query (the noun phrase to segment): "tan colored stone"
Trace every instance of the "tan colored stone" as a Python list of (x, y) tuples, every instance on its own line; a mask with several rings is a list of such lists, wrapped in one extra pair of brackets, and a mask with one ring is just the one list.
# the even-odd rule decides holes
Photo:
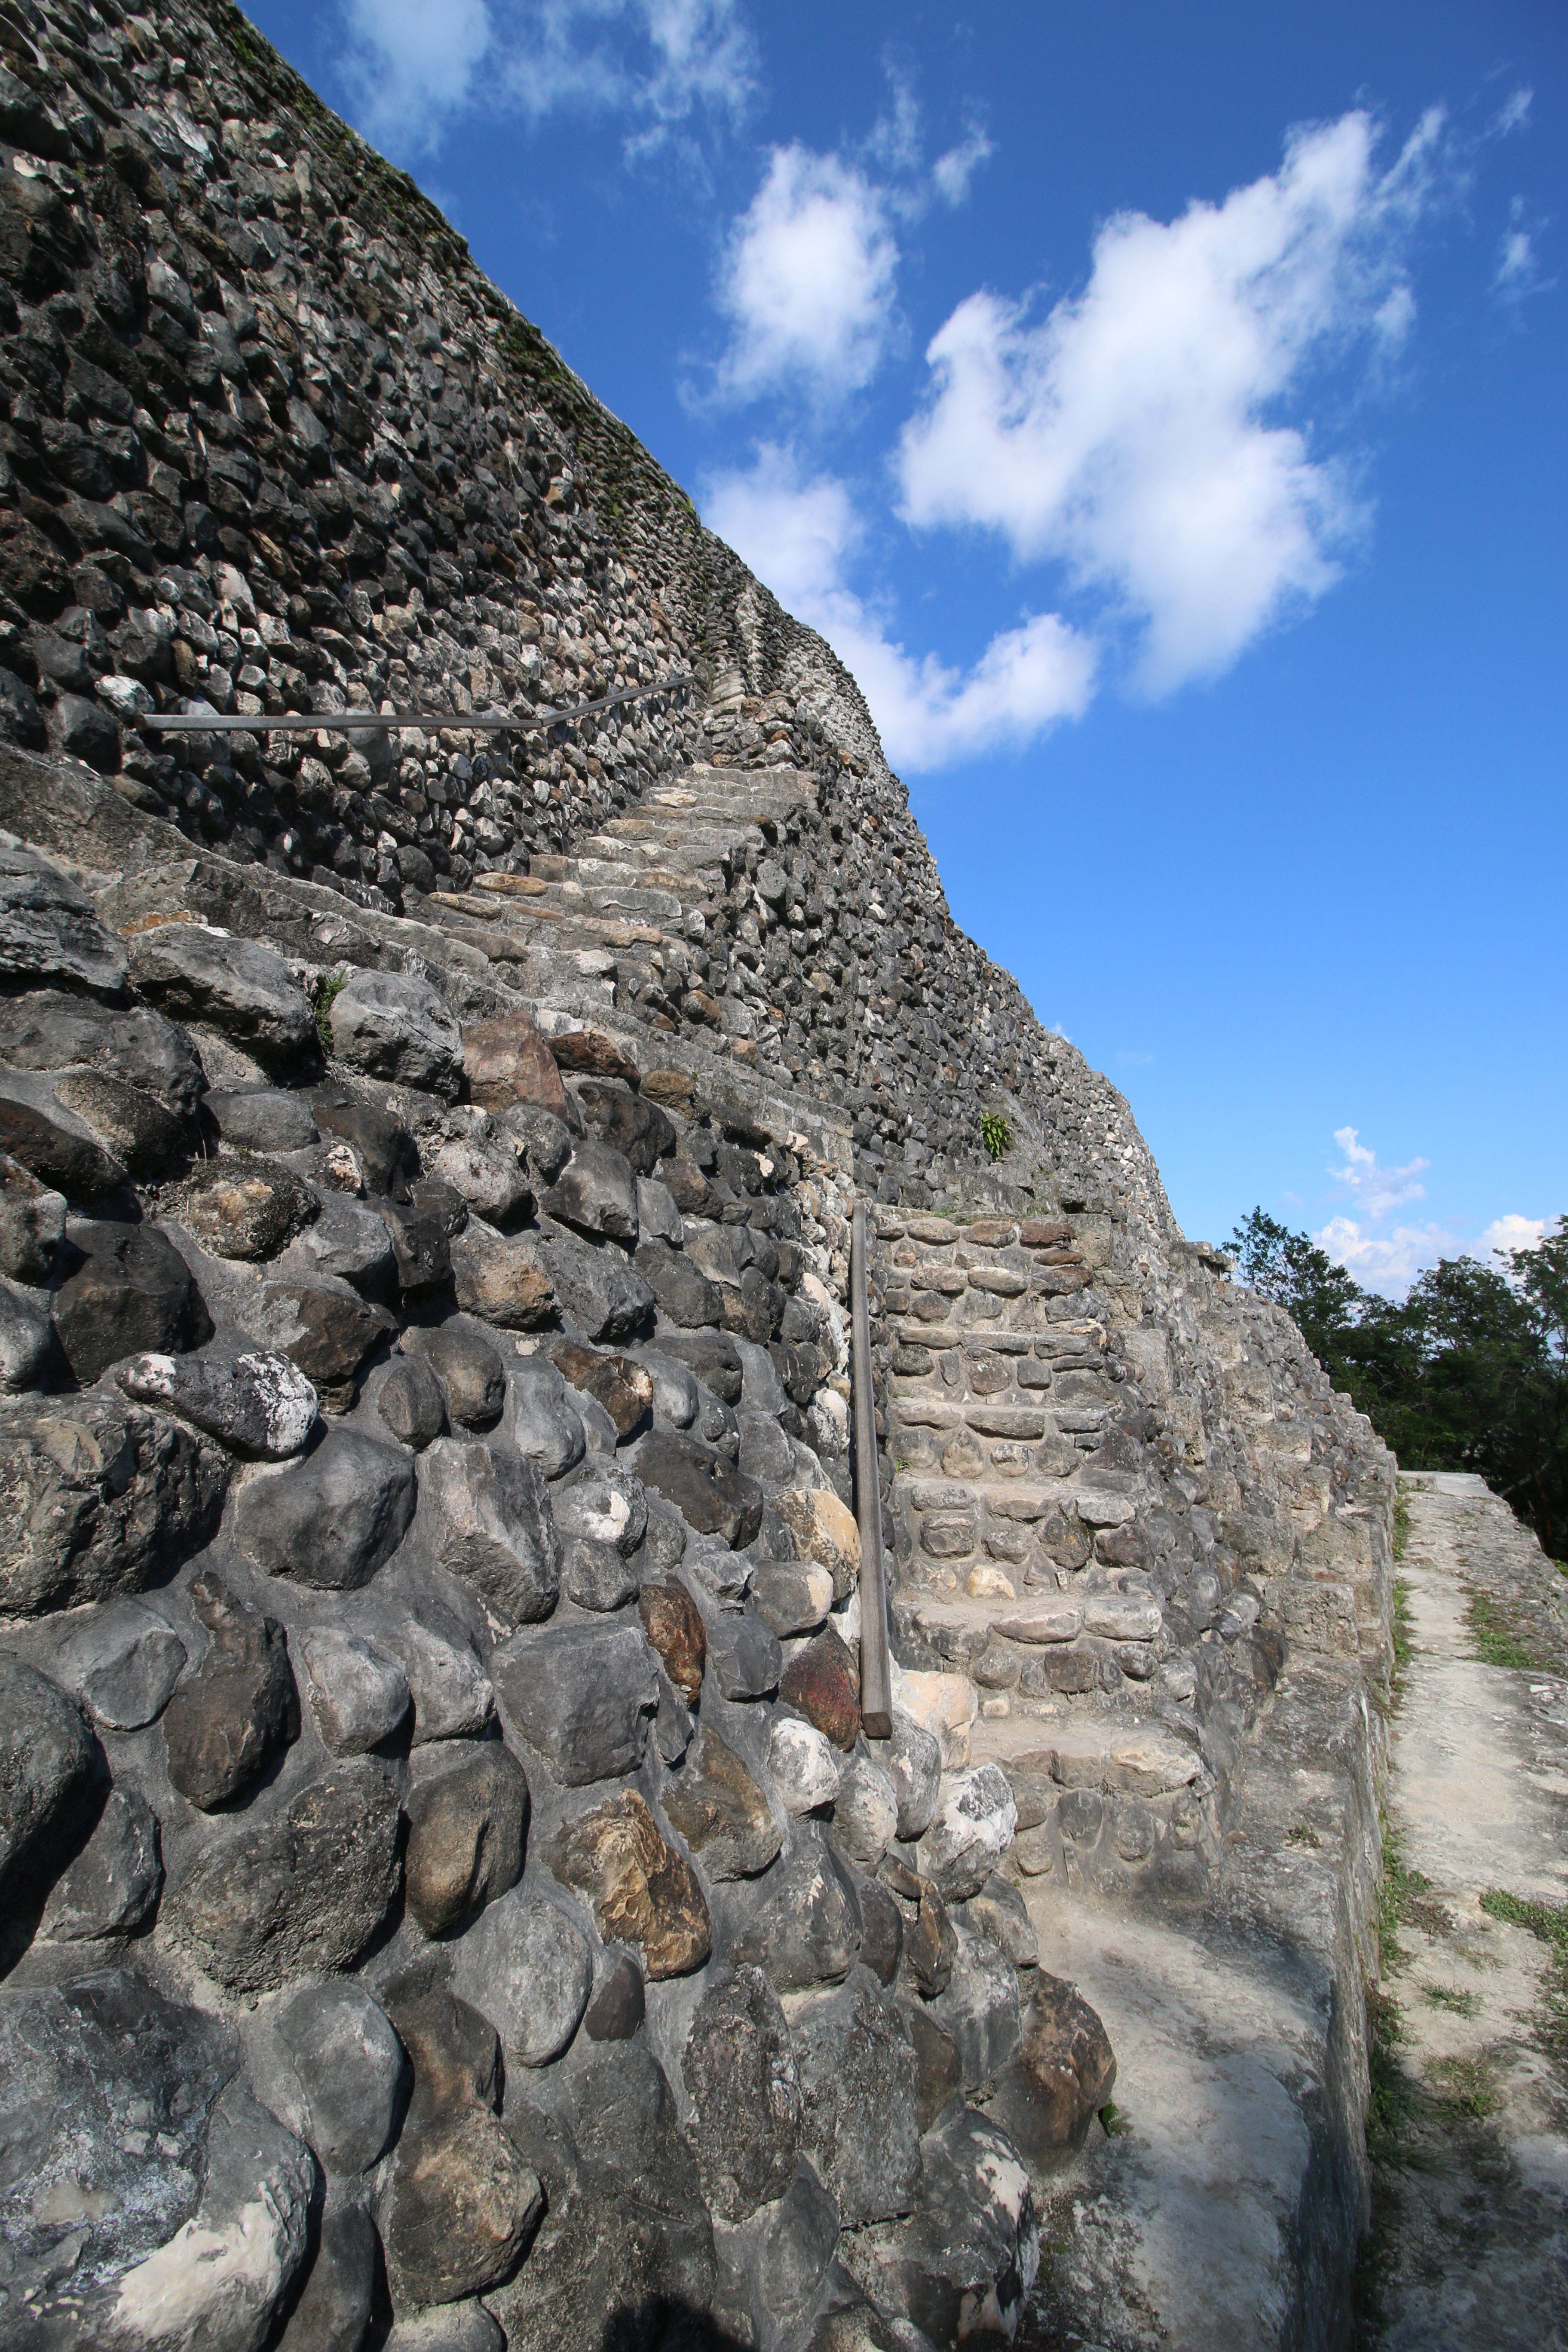
[(451, 1245), (451, 1261), (458, 1307), (486, 1320), (508, 1328), (531, 1328), (543, 1324), (554, 1311), (554, 1296), (551, 1281), (532, 1246), (521, 1241), (484, 1241), (471, 1231), (457, 1238)]
[(799, 1556), (828, 1570), (833, 1579), (835, 1598), (842, 1601), (851, 1591), (861, 1564), (860, 1540), (856, 1519), (838, 1496), (828, 1489), (784, 1489), (773, 1497), (773, 1507), (790, 1532)]
[(706, 1633), (702, 1620), (689, 1592), (678, 1582), (643, 1584), (638, 1598), (638, 1607), (647, 1642), (658, 1655), (670, 1680), (688, 1700), (695, 1704), (700, 1692), (706, 1660)]
[(642, 1952), (647, 1974), (656, 1981), (682, 1976), (703, 1965), (712, 1949), (711, 1920), (692, 1868), (664, 1838), (641, 1794), (627, 1790), (563, 1828), (552, 1843), (549, 1857), (554, 1874), (589, 1897), (600, 1933), (606, 1942), (631, 1942)]
[(493, 1113), (520, 1103), (531, 1104), (560, 1116), (566, 1108), (566, 1095), (555, 1059), (531, 1017), (524, 1012), (516, 1012), (465, 1027), (462, 1033), (464, 1069), (471, 1099)]

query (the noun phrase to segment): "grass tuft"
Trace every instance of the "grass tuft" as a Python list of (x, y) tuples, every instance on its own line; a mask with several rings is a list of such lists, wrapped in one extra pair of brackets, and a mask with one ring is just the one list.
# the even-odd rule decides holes
[(1479, 1662), (1501, 1668), (1530, 1671), (1547, 1670), (1523, 1643), (1503, 1615), (1486, 1596), (1475, 1592), (1468, 1604), (1467, 1620)]
[(1502, 1889), (1487, 1889), (1479, 1898), (1482, 1910), (1498, 1920), (1524, 1928), (1548, 1948), (1549, 1962), (1539, 2030), (1543, 2047), (1559, 2065), (1568, 2062), (1568, 1906), (1556, 1906), (1515, 1895)]

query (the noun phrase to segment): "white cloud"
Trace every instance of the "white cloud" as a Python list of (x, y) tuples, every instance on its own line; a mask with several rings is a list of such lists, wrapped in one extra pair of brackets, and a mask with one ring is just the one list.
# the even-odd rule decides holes
[(1345, 1165), (1328, 1171), (1334, 1180), (1352, 1192), (1364, 1213), (1378, 1222), (1394, 1207), (1425, 1197), (1425, 1189), (1418, 1180), (1431, 1163), (1419, 1156), (1401, 1168), (1379, 1169), (1374, 1151), (1360, 1143), (1357, 1129), (1347, 1126), (1334, 1131), (1333, 1140), (1345, 1156)]
[(371, 135), (415, 152), (435, 152), (466, 108), (481, 105), (521, 115), (531, 123), (558, 110), (623, 113), (634, 126), (626, 136), (628, 155), (646, 153), (699, 110), (732, 119), (742, 113), (754, 88), (754, 47), (734, 0), (343, 0), (351, 46), (343, 67)]
[(772, 150), (763, 184), (731, 234), (719, 287), (719, 305), (731, 320), (732, 342), (719, 372), (721, 389), (742, 398), (800, 381), (822, 402), (861, 389), (876, 370), (891, 331), (898, 253), (883, 194), (852, 165), (795, 144)]
[(889, 635), (880, 617), (847, 584), (846, 567), (861, 537), (861, 527), (844, 483), (830, 478), (803, 478), (791, 451), (764, 444), (750, 471), (722, 474), (709, 483), (704, 516), (791, 610), (819, 630), (850, 668), (866, 697), (891, 763), (906, 772), (935, 770), (990, 749), (1018, 746), (1087, 709), (1093, 688), (1094, 648), (1054, 614), (1033, 614), (994, 638), (966, 674), (931, 656), (915, 657)]
[(994, 144), (982, 127), (971, 126), (963, 142), (940, 155), (932, 168), (932, 177), (937, 192), (944, 202), (956, 208), (966, 201), (973, 173), (995, 152)]
[(1403, 1293), (1423, 1269), (1461, 1253), (1451, 1234), (1436, 1223), (1420, 1226), (1398, 1225), (1384, 1234), (1368, 1233), (1361, 1222), (1340, 1214), (1311, 1237), (1336, 1262), (1345, 1266), (1363, 1288), (1388, 1294)]
[(1532, 107), (1533, 90), (1530, 87), (1521, 86), (1513, 90), (1503, 103), (1489, 128), (1492, 136), (1505, 136), (1527, 126)]
[(1510, 203), (1509, 226), (1500, 241), (1491, 290), (1503, 303), (1517, 307), (1533, 296), (1549, 290), (1556, 282), (1542, 276), (1535, 242), (1543, 224), (1531, 218), (1523, 198), (1516, 195)]
[(1321, 356), (1361, 334), (1384, 351), (1408, 332), (1415, 310), (1400, 262), (1406, 233), (1432, 196), (1442, 158), (1441, 117), (1427, 116), (1387, 173), (1376, 172), (1373, 121), (1360, 110), (1291, 138), (1279, 170), (1214, 204), (1196, 202), (1168, 226), (1134, 213), (1114, 216), (1097, 236), (1089, 285), (1031, 324), (1026, 306), (982, 290), (961, 303), (927, 349), (933, 390), (902, 436), (899, 461), (904, 517), (915, 525), (977, 525), (1001, 533), (1019, 559), (1053, 559), (1143, 626), (1142, 684), (1154, 693), (1226, 668), (1261, 630), (1326, 593), (1364, 519), (1334, 465), (1313, 455), (1307, 433), (1280, 414)]
[(1492, 1221), (1481, 1233), (1471, 1253), (1489, 1265), (1492, 1253), (1533, 1250), (1539, 1246), (1546, 1233), (1549, 1220), (1530, 1218), (1517, 1213), (1509, 1213)]

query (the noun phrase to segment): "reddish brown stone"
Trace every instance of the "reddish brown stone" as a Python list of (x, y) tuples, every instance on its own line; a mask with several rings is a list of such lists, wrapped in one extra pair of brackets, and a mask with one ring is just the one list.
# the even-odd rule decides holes
[(680, 1583), (644, 1583), (639, 1595), (638, 1607), (647, 1642), (660, 1657), (669, 1679), (689, 1701), (695, 1702), (700, 1693), (706, 1656), (706, 1636), (703, 1622), (691, 1597)]
[(604, 1033), (590, 1027), (557, 1034), (547, 1043), (560, 1070), (619, 1079), (635, 1089), (640, 1086), (640, 1074), (635, 1062)]
[(852, 1749), (861, 1726), (856, 1675), (848, 1651), (833, 1627), (828, 1627), (790, 1659), (780, 1682), (780, 1696), (794, 1706), (841, 1749)]
[(563, 1339), (548, 1351), (565, 1380), (577, 1390), (595, 1398), (607, 1412), (622, 1443), (630, 1438), (651, 1416), (653, 1391), (652, 1376), (637, 1360), (619, 1353), (603, 1353)]
[[(640, 1088), (645, 1097), (668, 1109), (672, 1109), (689, 1118), (700, 1117), (701, 1106), (697, 1097), (694, 1079), (686, 1072), (660, 1068), (644, 1074)], [(675, 1025), (665, 1018), (660, 1024), (668, 1030)]]
[(1019, 1241), (1026, 1249), (1038, 1250), (1068, 1243), (1070, 1239), (1070, 1229), (1066, 1221), (1058, 1219), (1033, 1219), (1023, 1221), (1019, 1227)]
[(518, 1012), (463, 1028), (462, 1036), (465, 1072), (471, 1099), (490, 1112), (500, 1112), (518, 1103), (532, 1104), (560, 1117), (565, 1113), (566, 1097), (553, 1054), (527, 1013)]
[(704, 1727), (679, 1778), (666, 1790), (663, 1801), (668, 1821), (690, 1851), (700, 1858), (710, 1876), (721, 1880), (756, 1876), (777, 1857), (783, 1835), (761, 1788), (740, 1757), (709, 1727)]
[(625, 1790), (563, 1829), (552, 1844), (548, 1859), (556, 1876), (589, 1897), (601, 1936), (607, 1942), (631, 1943), (642, 1951), (647, 1974), (656, 1981), (684, 1975), (702, 1966), (712, 1951), (711, 1922), (706, 1903), (690, 1866), (664, 1838), (645, 1801), (636, 1790)]
[(669, 1190), (679, 1209), (686, 1215), (705, 1215), (716, 1213), (717, 1202), (707, 1179), (692, 1161), (678, 1157), (668, 1157), (659, 1163), (658, 1174)]
[(1016, 2144), (1026, 2163), (1037, 2168), (1058, 2163), (1082, 2144), (1093, 2116), (1110, 2100), (1116, 2078), (1116, 2060), (1100, 2018), (1071, 1984), (1039, 1971), (1023, 2021), (1023, 2038), (1018, 2055), (1000, 2082), (992, 2111)]

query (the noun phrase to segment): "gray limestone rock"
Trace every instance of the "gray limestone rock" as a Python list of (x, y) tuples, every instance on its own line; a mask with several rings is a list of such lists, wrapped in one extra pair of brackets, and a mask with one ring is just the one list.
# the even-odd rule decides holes
[(316, 2248), (306, 2282), (279, 2343), (279, 2352), (360, 2352), (374, 2309), (378, 2249), (374, 2226), (366, 2209), (353, 2198), (329, 2189)]
[(915, 2211), (905, 2221), (862, 2232), (850, 2257), (857, 2278), (880, 2308), (912, 2319), (934, 2345), (953, 2345), (963, 2335), (1013, 2337), (1040, 2264), (1040, 2238), (1027, 2172), (1006, 2133), (974, 2109), (958, 2106), (921, 2143), (922, 2169)]
[(759, 1484), (767, 1495), (791, 1483), (795, 1472), (795, 1447), (774, 1416), (747, 1409), (739, 1415), (740, 1425), (739, 1469)]
[(513, 1885), (521, 1876), (531, 1798), (523, 1769), (500, 1741), (490, 1741), (465, 1747), (413, 1786), (406, 1805), (410, 1827), (405, 1861), (406, 1904), (427, 1935), (439, 1937), (460, 1932), (486, 1906)]
[(647, 1503), (642, 1482), (629, 1472), (607, 1466), (591, 1468), (553, 1492), (552, 1504), (556, 1526), (563, 1538), (574, 1538), (611, 1546), (627, 1558), (641, 1545), (647, 1527)]
[(663, 1793), (664, 1811), (672, 1827), (711, 1879), (723, 1880), (755, 1877), (772, 1864), (781, 1850), (784, 1834), (769, 1806), (765, 1793), (739, 1755), (705, 1722), (681, 1771), (668, 1783)]
[(386, 1309), (363, 1299), (345, 1280), (279, 1278), (268, 1282), (259, 1295), (239, 1300), (236, 1315), (250, 1336), (288, 1354), (332, 1409), (340, 1410), (352, 1400), (356, 1378), (363, 1362), (397, 1327)]
[(230, 1465), (221, 1448), (158, 1415), (101, 1393), (15, 1405), (0, 1421), (0, 1614), (33, 1614), (140, 1590), (155, 1576), (165, 1576), (212, 1535), (221, 1507)]
[(676, 1249), (683, 1246), (684, 1227), (681, 1214), (668, 1188), (657, 1179), (643, 1175), (637, 1179), (637, 1206), (638, 1229), (646, 1239), (664, 1241)]
[(144, 1353), (118, 1367), (116, 1384), (134, 1402), (164, 1409), (191, 1423), (241, 1456), (275, 1460), (288, 1459), (302, 1450), (319, 1416), (315, 1389), (289, 1359), (274, 1352), (247, 1351), (236, 1356), (176, 1357)]
[(860, 1924), (839, 1871), (826, 1854), (806, 1845), (768, 1879), (766, 1895), (729, 1949), (732, 1964), (760, 1966), (779, 1993), (801, 1991), (844, 1980), (856, 1958), (861, 1939)]
[(654, 1380), (653, 1412), (658, 1420), (679, 1430), (688, 1429), (698, 1415), (699, 1391), (697, 1378), (690, 1368), (663, 1349), (644, 1346), (634, 1352)]
[(453, 1978), (456, 1990), (494, 2023), (509, 2060), (528, 2067), (542, 2066), (561, 2054), (574, 2038), (586, 2008), (593, 1979), (593, 1957), (586, 1938), (560, 1905), (517, 1887), (491, 1903), (458, 1946)]
[(483, 1113), (474, 1112), (467, 1133), (450, 1137), (437, 1150), (431, 1163), (432, 1174), (454, 1188), (469, 1208), (491, 1225), (502, 1230), (527, 1213), (533, 1197), (515, 1139), (500, 1128), (495, 1120)]
[(655, 1239), (642, 1242), (636, 1254), (637, 1270), (664, 1316), (683, 1331), (693, 1331), (721, 1323), (723, 1312), (722, 1292), (683, 1251), (673, 1250), (668, 1243)]
[(847, 1758), (834, 1807), (832, 1835), (836, 1845), (848, 1861), (868, 1873), (875, 1873), (898, 1832), (898, 1802), (893, 1782), (882, 1765), (869, 1755), (858, 1751)]
[(749, 1597), (773, 1633), (782, 1640), (811, 1633), (822, 1627), (832, 1603), (832, 1578), (826, 1570), (806, 1564), (769, 1562), (754, 1569), (749, 1587)]
[(24, 1165), (41, 1185), (59, 1191), (73, 1204), (90, 1204), (117, 1191), (126, 1181), (126, 1167), (85, 1118), (58, 1099), (54, 1076), (0, 1069), (0, 1150)]
[(71, 1636), (56, 1657), (56, 1673), (62, 1685), (80, 1696), (96, 1721), (112, 1729), (134, 1730), (155, 1721), (171, 1697), (186, 1661), (186, 1648), (177, 1633), (160, 1617), (136, 1601), (110, 1602)]
[(499, 2325), (478, 2299), (407, 2312), (397, 2318), (386, 2340), (382, 2352), (504, 2352), (505, 2339)]
[(693, 1436), (656, 1429), (638, 1442), (635, 1462), (639, 1477), (679, 1511), (696, 1534), (719, 1536), (727, 1544), (740, 1550), (754, 1539), (760, 1527), (763, 1497), (760, 1486), (732, 1467), (720, 1452)]
[(286, 1809), (255, 1821), (248, 1814), (234, 1833), (207, 1844), (182, 1885), (165, 1895), (161, 1921), (219, 1983), (233, 1994), (264, 1990), (307, 1973), (344, 1969), (362, 1955), (387, 1915), (400, 1882), (396, 1786), (384, 1767), (367, 1759), (340, 1762), (299, 1792)]
[(897, 1836), (904, 1842), (920, 1838), (930, 1825), (940, 1792), (942, 1754), (936, 1736), (900, 1709), (893, 1709), (891, 1738), (879, 1745), (879, 1758), (892, 1781), (898, 1807)]
[[(449, 1636), (410, 1611), (382, 1616), (377, 1624), (378, 1637), (401, 1664), (414, 1704), (413, 1744), (416, 1747), (447, 1739), (478, 1737), (486, 1730), (494, 1711), (493, 1685), (470, 1642), (454, 1627)], [(437, 1612), (426, 1601), (426, 1615)]]
[(319, 1214), (281, 1253), (275, 1270), (278, 1276), (305, 1278), (337, 1277), (374, 1297), (391, 1284), (396, 1273), (393, 1242), (386, 1225), (371, 1207), (341, 1192), (321, 1192)]
[(715, 2214), (733, 2224), (785, 2193), (795, 2175), (801, 2118), (801, 2093), (790, 2031), (773, 1988), (758, 1967), (743, 1965), (713, 1969), (686, 2039), (681, 2063), (704, 2195)]
[(932, 2018), (952, 2040), (958, 2051), (965, 2090), (973, 2092), (994, 2082), (1018, 2053), (1021, 2032), (1019, 1988), (1015, 1966), (988, 1937), (960, 1925), (954, 1960), (945, 1989), (931, 2002)]
[(553, 1266), (547, 1266), (541, 1250), (531, 1241), (509, 1240), (470, 1225), (450, 1249), (455, 1294), (461, 1309), (503, 1329), (533, 1330), (553, 1320), (557, 1300), (552, 1283)]
[(845, 1763), (838, 1751), (819, 1728), (799, 1717), (780, 1714), (770, 1731), (769, 1765), (776, 1790), (789, 1813), (798, 1817), (833, 1801), (838, 1792)]
[(1010, 1785), (999, 1766), (989, 1762), (950, 1779), (920, 1843), (921, 1871), (932, 1881), (945, 1900), (961, 1900), (976, 1893), (1013, 1839), (1018, 1813)]
[(265, 1571), (327, 1591), (356, 1590), (368, 1582), (400, 1543), (415, 1514), (415, 1468), (405, 1453), (351, 1430), (332, 1429), (311, 1453), (282, 1471), (254, 1475), (238, 1492), (232, 1529), (237, 1549)]
[(742, 1366), (742, 1403), (747, 1412), (774, 1418), (787, 1411), (789, 1401), (768, 1348), (737, 1336), (734, 1343)]
[(892, 1987), (898, 1976), (903, 1944), (903, 1916), (891, 1893), (879, 1879), (860, 1878), (857, 1890), (862, 1918), (861, 1962), (885, 1989)]
[(747, 1602), (723, 1604), (709, 1600), (703, 1612), (708, 1641), (708, 1669), (722, 1696), (741, 1703), (771, 1696), (779, 1688), (784, 1657), (778, 1641), (759, 1612)]
[(700, 1382), (722, 1402), (734, 1407), (742, 1401), (743, 1373), (735, 1339), (721, 1331), (680, 1331), (661, 1332), (658, 1345), (662, 1352), (687, 1365)]
[(445, 1437), (432, 1443), (421, 1461), (422, 1525), (436, 1558), (470, 1586), (506, 1625), (534, 1622), (551, 1614), (558, 1599), (561, 1554), (545, 1480), (533, 1464), (502, 1448)]
[(342, 2178), (357, 2175), (374, 2165), (392, 2141), (405, 2105), (409, 2074), (403, 2049), (385, 2011), (361, 1984), (338, 1980), (300, 1987), (278, 1996), (263, 2011), (262, 2033), (268, 2061), (263, 2077), (274, 2111), (314, 2152), (328, 2173)]
[(621, 1152), (590, 1136), (577, 1141), (559, 1178), (543, 1195), (541, 1205), (545, 1212), (582, 1232), (636, 1246), (638, 1239), (638, 1182), (629, 1162)]
[[(433, 2116), (413, 2114), (396, 2149), (384, 2209), (384, 2232), (389, 2280), (397, 2309), (460, 2305), (471, 2310), (468, 2298), (496, 2287), (511, 2274), (532, 2241), (544, 2208), (540, 2181), (493, 2115), (483, 2105), (469, 2104)], [(412, 2337), (422, 2350), (447, 2352), (453, 2340), (431, 2329)], [(496, 2340), (466, 2326), (454, 2343), (462, 2352)]]
[(520, 1359), (508, 1368), (507, 1398), (502, 1428), (508, 1441), (549, 1479), (558, 1479), (583, 1459), (586, 1445), (582, 1415), (568, 1403), (563, 1378), (556, 1367), (542, 1357)]
[(836, 2200), (843, 2221), (850, 2226), (890, 2219), (910, 2210), (921, 2171), (916, 2054), (903, 2021), (868, 1969), (857, 1966), (842, 1988), (795, 2011), (791, 2029), (801, 2087), (801, 2145)]
[(54, 1352), (54, 1338), (46, 1294), (23, 1289), (11, 1282), (0, 1280), (0, 1390), (13, 1393), (41, 1386), (47, 1376)]
[(418, 1453), (448, 1429), (445, 1393), (432, 1366), (421, 1357), (404, 1358), (389, 1366), (375, 1391), (376, 1408), (383, 1421), (399, 1441)]
[(155, 1100), (180, 1120), (191, 1119), (205, 1095), (205, 1081), (197, 1052), (181, 1029), (147, 1008), (112, 1006), (84, 996), (44, 989), (0, 1002), (0, 1060), (14, 1068), (49, 1071), (76, 1067), (105, 1071)]
[(227, 1158), (200, 1165), (180, 1192), (176, 1212), (180, 1223), (206, 1250), (220, 1258), (257, 1263), (274, 1258), (320, 1213), (318, 1194), (289, 1169), (260, 1159)]
[(654, 1292), (613, 1244), (596, 1248), (587, 1242), (557, 1233), (541, 1239), (538, 1249), (564, 1319), (591, 1340), (629, 1339), (645, 1321), (654, 1306)]
[(177, 1355), (197, 1346), (211, 1333), (211, 1321), (187, 1264), (166, 1234), (152, 1224), (73, 1219), (67, 1232), (74, 1263), (53, 1295), (52, 1314), (60, 1349), (77, 1382), (87, 1387), (122, 1357), (142, 1350)]
[(98, 919), (91, 900), (82, 888), (36, 855), (24, 849), (0, 847), (0, 975), (10, 987), (52, 985), (112, 996), (122, 991), (128, 963), (124, 946)]
[(0, 1150), (0, 1275), (32, 1286), (47, 1281), (65, 1235), (68, 1206), (64, 1193), (40, 1181), (29, 1169), (5, 1152)]
[(213, 1637), (208, 1653), (178, 1686), (160, 1718), (170, 1780), (178, 1792), (203, 1811), (213, 1811), (249, 1787), (281, 1748), (299, 1737), (298, 1700), (282, 1627), (270, 1616), (243, 1606), (210, 1568), (193, 1578), (187, 1592), (195, 1612)]
[(563, 1544), (561, 1587), (575, 1605), (602, 1614), (620, 1609), (637, 1598), (641, 1582), (637, 1569), (613, 1545), (573, 1537)]
[(426, 1090), (447, 1101), (455, 1098), (461, 1088), (463, 1063), (461, 1033), (458, 1020), (435, 988), (427, 982), (404, 974), (360, 968), (332, 999), (329, 1018), (334, 1055), (371, 1076)]
[(1019, 1888), (994, 1872), (986, 1880), (978, 1893), (963, 1906), (963, 1921), (996, 1946), (1016, 1969), (1031, 1969), (1038, 1965), (1038, 1941)]
[(195, 922), (173, 922), (136, 934), (130, 945), (130, 979), (138, 995), (173, 1018), (206, 1024), (242, 1044), (266, 1066), (314, 1059), (318, 1044), (311, 1007), (282, 957), (258, 941), (230, 937)]
[(132, 1933), (145, 1924), (155, 1908), (163, 1876), (157, 1821), (144, 1799), (132, 1790), (112, 1790), (89, 1840), (52, 1887), (40, 1921), (40, 1935), (54, 1942), (84, 1940)]
[(17, 1656), (0, 1652), (0, 1884), (10, 1882), (38, 1860), (52, 1835), (68, 1825), (88, 1797), (100, 1762), (99, 1745), (76, 1700), (54, 1682)]
[(97, 1068), (69, 1068), (54, 1074), (48, 1080), (56, 1104), (86, 1122), (110, 1152), (135, 1179), (150, 1181), (164, 1177), (188, 1158), (191, 1139), (186, 1123), (169, 1111), (157, 1097), (132, 1085), (116, 1072)]
[(306, 1150), (318, 1139), (318, 1130), (307, 1098), (301, 1095), (263, 1087), (250, 1087), (236, 1089), (213, 1089), (205, 1094), (204, 1109), (216, 1129), (220, 1142), (228, 1148), (265, 1155)]
[(336, 1756), (365, 1753), (393, 1735), (407, 1715), (410, 1703), (409, 1684), (397, 1659), (364, 1633), (329, 1626), (310, 1627), (296, 1636), (296, 1645), (306, 1672), (312, 1714), (324, 1745)]
[(654, 1657), (637, 1624), (620, 1620), (603, 1623), (577, 1622), (542, 1632), (519, 1633), (494, 1652), (490, 1662), (492, 1677), (507, 1719), (545, 1759), (557, 1779), (573, 1787), (637, 1769), (646, 1749), (649, 1719), (658, 1701)]
[(409, 1325), (402, 1338), (403, 1352), (427, 1360), (442, 1384), (451, 1422), (471, 1430), (489, 1428), (500, 1417), (507, 1400), (506, 1370), (500, 1353), (485, 1338), (461, 1323), (453, 1322), (433, 1327)]

